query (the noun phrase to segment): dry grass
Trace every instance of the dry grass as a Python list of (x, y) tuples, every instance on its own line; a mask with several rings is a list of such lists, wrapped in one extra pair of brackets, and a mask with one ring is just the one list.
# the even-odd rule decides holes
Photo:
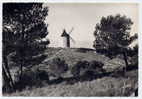
[[(137, 82), (137, 80), (133, 78), (125, 78), (121, 77), (117, 78), (109, 77), (104, 77), (102, 78), (101, 78), (91, 81), (78, 82), (73, 84), (68, 84), (65, 82), (59, 83), (61, 84), (53, 85), (45, 85), (44, 87), (40, 88), (36, 88), (28, 89), (28, 88), (20, 92), (16, 92), (11, 94), (6, 95), (5, 93), (6, 96), (88, 96), (86, 97), (91, 96), (129, 96), (134, 90), (135, 85)], [(133, 73), (136, 73), (136, 71), (133, 71)]]

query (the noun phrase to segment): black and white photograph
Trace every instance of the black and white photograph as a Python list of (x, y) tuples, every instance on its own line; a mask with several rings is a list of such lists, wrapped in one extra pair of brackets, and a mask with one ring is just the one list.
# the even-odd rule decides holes
[(138, 73), (139, 69), (138, 64), (138, 53), (139, 45), (138, 41), (139, 27), (139, 3), (95, 3), (79, 3), (75, 2), (69, 3), (58, 3), (36, 2), (6, 2), (2, 4), (2, 96), (5, 97), (21, 96), (34, 97), (139, 97), (138, 91), (139, 89), (138, 79), (139, 77)]

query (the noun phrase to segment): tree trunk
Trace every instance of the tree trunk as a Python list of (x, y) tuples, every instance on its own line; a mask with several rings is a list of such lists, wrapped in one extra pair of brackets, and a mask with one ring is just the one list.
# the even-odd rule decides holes
[(22, 46), (20, 46), (19, 54), (21, 59), (20, 68), (20, 83), (22, 80), (23, 72), (23, 68), (24, 56), (23, 57), (24, 53), (23, 55), (24, 47), (24, 37), (25, 33), (24, 30), (23, 17), (21, 17), (22, 19), (21, 18), (22, 22), (21, 20), (22, 26), (22, 31), (21, 40), (20, 44), (22, 44)]
[(22, 81), (23, 71), (23, 61), (21, 61), (20, 68), (20, 83)]
[(3, 75), (9, 79), (9, 83), (13, 89), (14, 91), (14, 83), (11, 75), (10, 72), (8, 65), (8, 61), (6, 56), (3, 56), (4, 65), (3, 66), (3, 73), (4, 71), (5, 75)]
[(124, 72), (124, 76), (126, 72), (128, 66), (127, 55), (126, 51), (123, 51), (123, 56), (125, 63)]
[(12, 86), (10, 84), (10, 80), (3, 66), (2, 68), (2, 75), (3, 79), (2, 83), (3, 81), (2, 86), (2, 92), (9, 92), (11, 90)]

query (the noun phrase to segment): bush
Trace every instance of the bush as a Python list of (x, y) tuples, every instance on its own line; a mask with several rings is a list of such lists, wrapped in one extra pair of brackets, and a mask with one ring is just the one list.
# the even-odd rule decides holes
[(99, 62), (94, 60), (94, 61), (89, 62), (87, 61), (81, 61), (77, 62), (75, 66), (71, 69), (71, 73), (72, 73), (74, 77), (78, 77), (82, 75), (87, 75), (85, 74), (92, 76), (90, 75), (96, 74), (100, 72), (105, 72), (104, 68), (103, 70), (103, 65), (105, 65), (101, 62)]
[(101, 73), (104, 73), (105, 71), (103, 68), (104, 64), (103, 63), (99, 61), (94, 60), (90, 62), (89, 68), (86, 73), (87, 75), (92, 76), (96, 76)]
[[(35, 72), (28, 70), (27, 71), (23, 71), (22, 77), (19, 73), (16, 73), (14, 78), (15, 86), (17, 90), (21, 90), (27, 86), (31, 86), (35, 85), (38, 81), (37, 81)], [(21, 76), (21, 80), (20, 78)]]
[(84, 72), (88, 69), (89, 65), (89, 62), (87, 61), (80, 61), (76, 63), (74, 67), (72, 67), (71, 72), (75, 78), (76, 77), (77, 77), (84, 74)]
[(78, 77), (80, 74), (80, 68), (79, 67), (75, 65), (75, 67), (74, 65), (71, 69), (71, 73), (74, 77)]
[(90, 64), (89, 68), (92, 69), (104, 68), (103, 67), (104, 64), (102, 62), (94, 60), (95, 61), (91, 61)]
[(132, 48), (127, 49), (127, 53), (129, 53), (127, 55), (131, 57), (136, 56), (134, 55), (138, 55), (138, 45), (136, 45)]
[(48, 71), (50, 76), (51, 75), (57, 77), (61, 77), (63, 73), (67, 72), (68, 68), (68, 64), (64, 61), (66, 60), (61, 59), (57, 57), (58, 58), (55, 58), (48, 62), (48, 67), (49, 65)]
[(45, 80), (48, 81), (49, 79), (49, 77), (47, 72), (42, 70), (32, 69), (34, 70), (31, 69), (27, 69), (29, 70), (24, 70), (20, 81), (20, 77), (19, 73), (16, 73), (16, 74), (14, 78), (15, 85), (16, 89), (21, 90), (26, 87), (28, 86), (32, 87), (33, 86), (37, 86), (38, 87), (42, 86), (44, 80), (45, 82)]
[(39, 80), (44, 81), (49, 81), (49, 77), (48, 72), (47, 72), (44, 70), (38, 70), (37, 75), (36, 75)]
[(138, 55), (134, 55), (131, 59), (130, 61), (130, 65), (137, 66), (138, 68)]
[(135, 45), (135, 46), (127, 51), (128, 54), (126, 55), (130, 56), (130, 62), (129, 66), (133, 66), (133, 68), (138, 68), (138, 45)]

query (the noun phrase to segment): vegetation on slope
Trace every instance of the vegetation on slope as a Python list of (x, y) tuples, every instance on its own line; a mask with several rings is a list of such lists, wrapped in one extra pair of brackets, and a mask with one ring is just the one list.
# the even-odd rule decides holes
[[(103, 55), (98, 54), (93, 51), (89, 51), (85, 53), (79, 52), (78, 49), (61, 49), (51, 48), (50, 50), (55, 51), (52, 49), (55, 49), (56, 54), (50, 54), (51, 56), (43, 61), (42, 64), (36, 65), (34, 69), (32, 69), (34, 73), (29, 75), (33, 78), (40, 71), (34, 71), (42, 68), (43, 71), (47, 73), (48, 71), (47, 66), (48, 68), (47, 62), (57, 57), (61, 57), (60, 58), (65, 60), (65, 62), (69, 65), (69, 69), (67, 73), (63, 73), (62, 76), (64, 78), (60, 79), (56, 78), (57, 79), (51, 79), (48, 83), (46, 79), (42, 80), (40, 79), (37, 85), (30, 86), (26, 86), (23, 90), (14, 92), (14, 93), (9, 94), (5, 94), (3, 95), (10, 96), (59, 96), (128, 96), (132, 94), (135, 90), (135, 86), (137, 85), (138, 81), (138, 72), (139, 71), (135, 70), (128, 71), (125, 77), (124, 77), (120, 74), (124, 71), (121, 71), (123, 66), (124, 66), (124, 62), (121, 58), (110, 59)], [(105, 74), (99, 74), (90, 79), (90, 76), (83, 75), (78, 78), (80, 79), (77, 79), (72, 75), (70, 70), (77, 62), (82, 60), (83, 61), (85, 60), (89, 62), (93, 61), (93, 60), (102, 62), (104, 64), (103, 68), (105, 69), (107, 73)], [(35, 77), (34, 81), (38, 81)], [(46, 54), (46, 53), (47, 52), (43, 53)]]

